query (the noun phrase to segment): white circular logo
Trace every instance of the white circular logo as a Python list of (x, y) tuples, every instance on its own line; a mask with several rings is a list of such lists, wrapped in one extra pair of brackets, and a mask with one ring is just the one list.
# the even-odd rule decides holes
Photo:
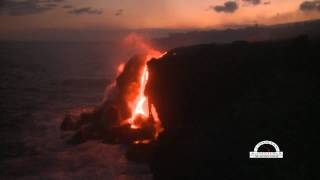
[[(249, 153), (249, 157), (252, 158), (283, 158), (283, 152), (281, 152), (279, 146), (275, 143), (271, 141), (265, 140), (260, 142), (255, 146), (254, 151)], [(263, 145), (270, 145), (274, 147), (275, 151), (276, 152), (258, 152), (259, 148)]]

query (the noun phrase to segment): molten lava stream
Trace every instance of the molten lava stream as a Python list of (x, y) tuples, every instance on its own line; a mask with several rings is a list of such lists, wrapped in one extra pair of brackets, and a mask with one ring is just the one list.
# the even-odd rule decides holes
[(144, 90), (146, 85), (146, 83), (148, 79), (148, 74), (149, 74), (147, 69), (147, 65), (145, 65), (143, 71), (141, 78), (140, 84), (139, 95), (137, 99), (137, 102), (134, 110), (132, 114), (132, 116), (129, 120), (129, 124), (131, 124), (131, 128), (135, 129), (140, 128), (136, 125), (135, 120), (139, 115), (145, 118), (148, 118), (147, 113), (148, 115), (148, 108), (146, 111), (144, 108), (145, 104), (148, 104), (144, 102), (146, 102), (147, 98), (144, 94)]
[[(128, 122), (130, 125), (132, 129), (137, 129), (141, 128), (140, 124), (142, 119), (142, 121), (146, 121), (150, 120), (149, 114), (150, 115), (149, 111), (150, 111), (153, 116), (154, 120), (155, 132), (154, 138), (156, 139), (161, 131), (162, 129), (157, 113), (153, 105), (152, 106), (150, 110), (148, 108), (148, 100), (146, 96), (145, 97), (144, 92), (149, 76), (149, 74), (147, 66), (147, 62), (154, 58), (158, 59), (165, 55), (167, 53), (163, 53), (157, 52), (156, 55), (149, 55), (146, 57), (146, 61), (140, 80), (139, 94), (136, 100), (135, 106), (134, 107), (132, 111), (132, 115), (129, 119)], [(133, 143), (137, 144), (141, 144), (139, 143), (145, 144), (150, 142), (150, 140), (142, 140), (140, 141), (136, 141)]]

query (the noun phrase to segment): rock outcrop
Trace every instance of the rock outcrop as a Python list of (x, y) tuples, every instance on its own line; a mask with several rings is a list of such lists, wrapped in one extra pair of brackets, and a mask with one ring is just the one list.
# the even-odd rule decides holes
[[(319, 118), (319, 64), (320, 56), (319, 52), (320, 42), (309, 41), (305, 36), (296, 39), (276, 42), (258, 42), (254, 43), (238, 42), (222, 45), (211, 44), (194, 46), (175, 49), (159, 60), (153, 60), (148, 63), (150, 77), (147, 86), (146, 93), (155, 105), (165, 130), (160, 136), (152, 157), (150, 164), (155, 179), (176, 179), (181, 177), (195, 179), (309, 179), (316, 175), (315, 171), (317, 162), (314, 155), (319, 137), (318, 129), (316, 125)], [(249, 159), (249, 152), (253, 151), (254, 145), (263, 140), (271, 140), (278, 144), (284, 153), (284, 159)]]
[[(153, 104), (165, 130), (160, 135), (157, 141), (149, 144), (133, 145), (133, 141), (153, 136), (153, 129), (137, 130), (131, 129), (129, 125), (119, 125), (119, 120), (130, 117), (125, 102), (125, 98), (130, 98), (131, 87), (138, 80), (139, 62), (139, 56), (135, 57), (128, 63), (124, 73), (118, 77), (116, 84), (117, 90), (113, 97), (94, 110), (83, 113), (76, 119), (72, 116), (67, 116), (61, 128), (65, 130), (76, 130), (76, 134), (70, 142), (75, 143), (80, 143), (88, 139), (102, 139), (107, 143), (119, 143), (130, 144), (127, 155), (129, 159), (141, 162), (148, 161), (155, 179), (256, 179), (318, 179), (316, 171), (318, 163), (316, 156), (318, 151), (317, 146), (319, 135), (317, 126), (319, 118), (319, 64), (320, 56), (319, 52), (320, 42), (309, 40), (304, 36), (291, 40), (272, 42), (237, 42), (221, 45), (213, 44), (185, 47), (172, 50), (160, 59), (148, 61), (149, 78), (145, 91), (149, 101)], [(249, 152), (253, 150), (256, 144), (264, 140), (271, 140), (278, 144), (284, 153), (284, 159), (249, 159)], [(268, 146), (259, 150), (273, 151), (272, 147)]]
[(130, 144), (137, 140), (146, 139), (152, 139), (154, 135), (154, 127), (149, 122), (141, 122), (141, 129), (132, 129), (127, 121), (127, 119), (131, 117), (132, 113), (128, 103), (129, 102), (136, 97), (139, 92), (140, 75), (145, 65), (146, 55), (135, 55), (126, 64), (123, 70), (119, 75), (114, 83), (108, 89), (108, 96), (102, 104), (89, 110), (84, 110), (83, 112), (67, 114), (61, 125), (61, 129), (65, 131), (75, 131), (75, 135), (69, 141), (69, 143), (74, 144), (82, 143), (88, 140), (95, 139), (103, 140), (106, 143)]

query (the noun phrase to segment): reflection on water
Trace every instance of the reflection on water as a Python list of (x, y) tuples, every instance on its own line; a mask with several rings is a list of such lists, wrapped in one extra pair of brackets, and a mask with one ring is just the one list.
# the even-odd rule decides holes
[(35, 179), (42, 177), (49, 179), (150, 179), (151, 175), (146, 165), (129, 162), (124, 158), (125, 147), (118, 145), (109, 145), (94, 141), (75, 146), (65, 144), (69, 134), (59, 130), (62, 118), (67, 111), (83, 107), (91, 107), (100, 103), (102, 99), (105, 86), (114, 77), (116, 64), (120, 63), (113, 58), (118, 53), (115, 46), (107, 43), (32, 43), (10, 42), (0, 42), (0, 57), (1, 61), (0, 72), (0, 139), (1, 145), (0, 160), (0, 179), (16, 178), (27, 179)]

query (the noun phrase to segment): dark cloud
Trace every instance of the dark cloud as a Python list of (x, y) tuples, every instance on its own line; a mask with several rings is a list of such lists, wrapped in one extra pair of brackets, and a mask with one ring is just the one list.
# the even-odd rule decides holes
[(221, 12), (230, 13), (231, 13), (235, 12), (238, 8), (238, 4), (236, 2), (232, 1), (227, 1), (229, 2), (226, 2), (222, 5), (218, 5), (210, 8), (219, 13)]
[(319, 0), (316, 0), (312, 1), (305, 1), (301, 3), (299, 8), (300, 8), (301, 11), (307, 12), (314, 11), (319, 11), (320, 13), (320, 2)]
[(118, 9), (115, 13), (114, 15), (116, 16), (120, 16), (123, 15), (124, 11), (123, 9)]
[(257, 5), (261, 3), (261, 0), (241, 0), (247, 3), (254, 4), (252, 5)]
[(68, 13), (78, 15), (85, 14), (100, 15), (103, 13), (102, 9), (97, 9), (90, 7), (83, 7), (85, 8), (80, 8), (74, 9), (68, 12)]
[(266, 5), (270, 5), (271, 3), (271, 1), (267, 1), (262, 4)]
[[(50, 10), (56, 9), (59, 8), (67, 9), (71, 9), (68, 13), (80, 15), (78, 14), (94, 14), (99, 15), (103, 13), (102, 9), (98, 9), (90, 7), (79, 8), (75, 8), (74, 9), (72, 5), (65, 5), (66, 0), (0, 0), (0, 15), (19, 16), (38, 14), (46, 12)], [(124, 12), (118, 10), (116, 13), (120, 15)]]
[(64, 2), (66, 0), (0, 0), (0, 15), (20, 16), (25, 15), (29, 15), (41, 13), (51, 10), (54, 8), (58, 7), (58, 3), (57, 5), (56, 3)]

